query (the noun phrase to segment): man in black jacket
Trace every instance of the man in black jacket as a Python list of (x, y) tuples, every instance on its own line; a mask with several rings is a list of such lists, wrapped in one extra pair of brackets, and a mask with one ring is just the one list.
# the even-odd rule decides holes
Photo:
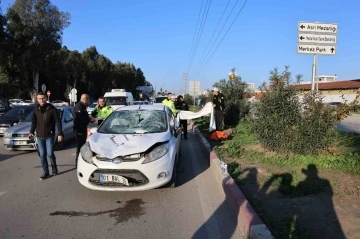
[[(183, 96), (179, 95), (177, 101), (175, 105), (176, 110), (189, 111), (189, 107), (187, 103), (184, 101)], [(180, 120), (180, 126), (182, 126), (184, 130), (184, 139), (187, 140), (187, 120)]]
[(215, 117), (216, 131), (222, 130), (224, 116), (225, 106), (225, 102), (224, 95), (220, 93), (218, 88), (215, 87), (213, 90), (213, 96), (214, 94), (213, 101), (213, 105), (215, 113)]
[(88, 105), (89, 107), (90, 100), (89, 95), (85, 94), (82, 94), (80, 100), (75, 106), (73, 109), (73, 115), (74, 123), (73, 128), (76, 135), (77, 144), (77, 148), (75, 162), (77, 168), (77, 162), (81, 147), (86, 143), (87, 135), (87, 129), (90, 122), (95, 122), (96, 120), (88, 115), (87, 108)]
[(60, 142), (63, 140), (62, 124), (56, 108), (52, 105), (47, 102), (47, 98), (45, 94), (41, 92), (37, 94), (37, 101), (39, 105), (34, 109), (32, 120), (32, 123), (30, 131), (29, 138), (33, 138), (36, 130), (37, 145), (43, 170), (43, 174), (40, 178), (40, 181), (49, 177), (49, 173), (47, 157), (49, 158), (51, 163), (53, 176), (57, 175), (58, 171), (56, 162), (56, 158), (54, 154), (55, 132), (55, 124), (58, 131), (57, 141)]

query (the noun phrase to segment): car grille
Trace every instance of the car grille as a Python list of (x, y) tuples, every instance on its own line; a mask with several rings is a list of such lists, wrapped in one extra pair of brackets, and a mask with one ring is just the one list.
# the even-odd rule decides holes
[(12, 137), (23, 137), (27, 138), (29, 135), (29, 133), (14, 133), (13, 132)]
[[(140, 154), (133, 154), (135, 155), (130, 155), (118, 157), (120, 158), (124, 161), (122, 162), (132, 162), (137, 161), (143, 158), (144, 156)], [(97, 154), (96, 156), (95, 156), (97, 160), (101, 161), (105, 161), (110, 162), (113, 160), (108, 158)]]
[(89, 182), (95, 185), (105, 186), (112, 187), (128, 187), (128, 186), (119, 183), (109, 182), (100, 182), (100, 178), (99, 174), (109, 174), (121, 176), (127, 178), (129, 183), (129, 187), (130, 187), (135, 187), (147, 184), (149, 181), (147, 177), (139, 171), (138, 170), (130, 169), (99, 169), (94, 172), (91, 176), (89, 180)]

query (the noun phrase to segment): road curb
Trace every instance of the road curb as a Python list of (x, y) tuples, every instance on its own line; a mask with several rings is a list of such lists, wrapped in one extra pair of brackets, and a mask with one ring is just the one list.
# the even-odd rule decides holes
[(209, 154), (210, 167), (214, 174), (219, 184), (223, 189), (226, 196), (226, 201), (230, 208), (237, 223), (237, 226), (244, 238), (255, 239), (274, 239), (267, 227), (261, 220), (244, 195), (240, 189), (236, 184), (234, 180), (228, 173), (226, 168), (222, 167), (222, 162), (217, 155), (212, 149), (209, 143), (202, 134), (199, 129), (195, 125), (195, 130), (198, 140), (200, 140), (204, 150)]

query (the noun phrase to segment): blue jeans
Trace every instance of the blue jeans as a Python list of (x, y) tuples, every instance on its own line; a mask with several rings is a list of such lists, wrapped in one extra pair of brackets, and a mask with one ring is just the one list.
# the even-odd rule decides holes
[(50, 160), (52, 168), (52, 173), (57, 172), (56, 158), (54, 152), (54, 146), (55, 140), (54, 142), (54, 137), (45, 138), (41, 138), (37, 137), (37, 144), (40, 157), (41, 164), (43, 169), (43, 171), (45, 174), (49, 174), (47, 156)]

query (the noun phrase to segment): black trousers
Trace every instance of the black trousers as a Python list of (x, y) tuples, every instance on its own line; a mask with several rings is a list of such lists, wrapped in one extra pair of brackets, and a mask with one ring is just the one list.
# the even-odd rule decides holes
[(187, 120), (180, 120), (180, 126), (184, 127), (183, 128), (184, 134), (184, 138), (187, 138), (187, 132), (188, 134), (187, 129)]
[(76, 157), (75, 161), (77, 166), (77, 162), (80, 151), (80, 148), (86, 143), (87, 135), (87, 130), (83, 131), (77, 131), (75, 130), (76, 139), (77, 141), (77, 146)]
[(215, 110), (215, 117), (216, 131), (221, 131), (223, 128), (223, 124), (224, 114), (222, 110)]

